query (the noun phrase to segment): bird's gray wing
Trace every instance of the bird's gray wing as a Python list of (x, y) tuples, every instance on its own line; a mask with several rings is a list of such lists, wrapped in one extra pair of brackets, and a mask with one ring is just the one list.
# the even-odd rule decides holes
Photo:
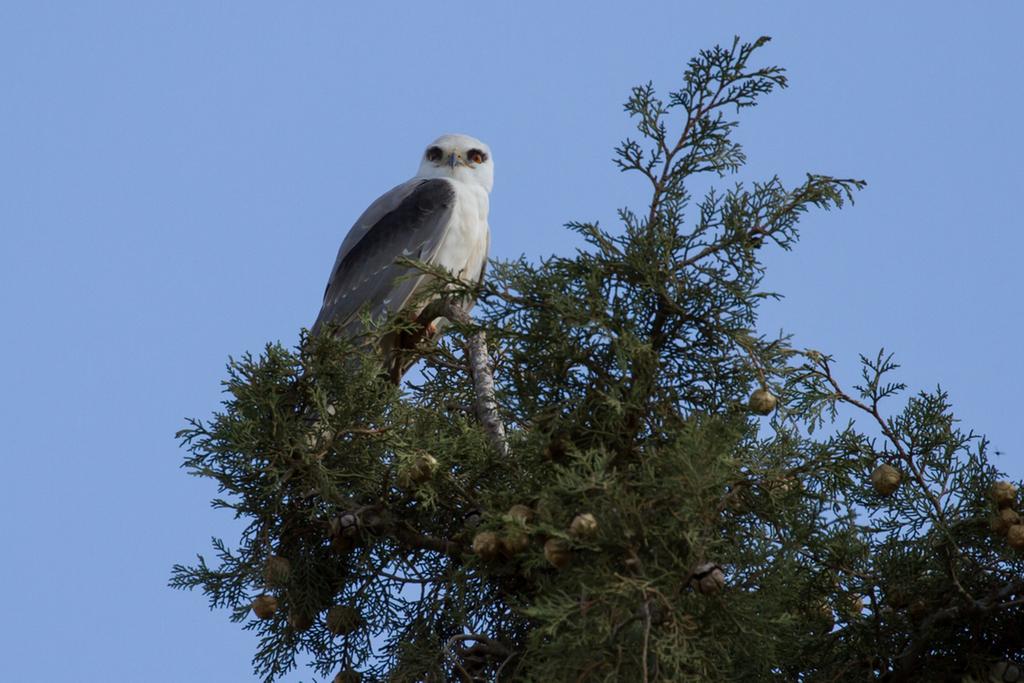
[(445, 179), (415, 179), (396, 187), (380, 197), (360, 216), (342, 244), (326, 288), (322, 307), (311, 331), (315, 334), (327, 322), (341, 324), (349, 334), (356, 328), (361, 310), (368, 310), (373, 317), (396, 312), (404, 306), (425, 276), (412, 275), (396, 283), (396, 278), (411, 273), (409, 268), (394, 263), (401, 257), (427, 262), (432, 259), (448, 230), (455, 201), (454, 187)]

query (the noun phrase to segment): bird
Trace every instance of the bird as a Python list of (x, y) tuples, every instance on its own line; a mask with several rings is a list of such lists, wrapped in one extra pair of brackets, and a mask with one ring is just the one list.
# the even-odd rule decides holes
[[(432, 281), (431, 275), (396, 262), (403, 257), (446, 269), (462, 281), (472, 284), (482, 282), (486, 269), (490, 239), (488, 219), (490, 195), (493, 186), (494, 164), (489, 146), (470, 135), (445, 133), (430, 143), (422, 154), (416, 176), (381, 195), (358, 217), (341, 244), (327, 283), (321, 308), (310, 333), (315, 336), (328, 327), (337, 334), (352, 338), (363, 332), (363, 312), (376, 322), (399, 313), (415, 321), (430, 302), (418, 296)], [(411, 364), (410, 354), (402, 353), (424, 340), (435, 341), (445, 320), (420, 321), (424, 328), (416, 334), (388, 332), (380, 340), (387, 376), (397, 385)], [(461, 299), (454, 303), (468, 313), (476, 301)]]

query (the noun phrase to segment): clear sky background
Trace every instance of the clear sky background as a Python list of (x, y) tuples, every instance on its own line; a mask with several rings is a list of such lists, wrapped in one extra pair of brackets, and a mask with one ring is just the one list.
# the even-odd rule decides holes
[[(248, 681), (255, 638), (205, 606), (204, 597), (165, 588), (171, 565), (208, 552), (210, 534), (234, 535), (227, 513), (208, 509), (213, 485), (186, 477), (174, 435), (186, 416), (206, 416), (217, 406), (225, 359), (278, 339), (290, 345), (314, 318), (337, 246), (354, 218), (381, 192), (413, 175), (424, 145), (444, 131), (467, 132), (491, 144), (497, 169), (491, 213), (492, 257), (570, 252), (577, 240), (560, 226), (573, 218), (614, 225), (616, 207), (643, 202), (640, 180), (619, 174), (611, 164), (612, 148), (630, 127), (620, 108), (631, 86), (651, 79), (664, 90), (678, 84), (686, 60), (699, 49), (733, 37), (775, 36), (758, 59), (787, 66), (792, 86), (745, 115), (739, 134), (750, 157), (748, 179), (779, 174), (792, 185), (807, 171), (865, 178), (870, 183), (853, 208), (805, 218), (802, 244), (793, 253), (768, 253), (768, 286), (787, 296), (764, 310), (764, 331), (791, 330), (797, 343), (836, 354), (840, 376), (855, 381), (857, 354), (892, 348), (904, 364), (900, 377), (915, 388), (947, 387), (965, 425), (987, 434), (1004, 454), (996, 463), (1018, 478), (1024, 475), (1021, 247), (1020, 201), (1024, 193), (1020, 35), (1024, 8), (1019, 2), (646, 2), (642, 3), (32, 2), (0, 3), (0, 360), (0, 450), (4, 493), (0, 497), (3, 681)], [(303, 669), (287, 680), (313, 680)]]

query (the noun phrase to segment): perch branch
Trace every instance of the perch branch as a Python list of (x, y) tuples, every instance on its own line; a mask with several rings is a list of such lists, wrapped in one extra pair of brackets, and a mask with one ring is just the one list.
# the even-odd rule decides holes
[[(495, 450), (502, 456), (508, 456), (508, 448), (504, 424), (501, 420), (496, 399), (491, 360), (487, 350), (486, 333), (481, 329), (475, 329), (467, 334), (466, 339), (469, 366), (475, 389), (475, 406), (477, 417), (488, 435)], [(450, 300), (442, 299), (429, 304), (419, 316), (420, 321), (427, 323), (439, 316), (464, 326), (472, 326), (472, 321), (467, 311)]]

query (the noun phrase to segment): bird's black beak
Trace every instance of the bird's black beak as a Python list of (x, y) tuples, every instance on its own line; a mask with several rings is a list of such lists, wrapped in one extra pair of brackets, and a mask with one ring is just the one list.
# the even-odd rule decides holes
[(452, 152), (449, 156), (448, 160), (448, 164), (450, 168), (454, 168), (456, 164), (456, 153)]

